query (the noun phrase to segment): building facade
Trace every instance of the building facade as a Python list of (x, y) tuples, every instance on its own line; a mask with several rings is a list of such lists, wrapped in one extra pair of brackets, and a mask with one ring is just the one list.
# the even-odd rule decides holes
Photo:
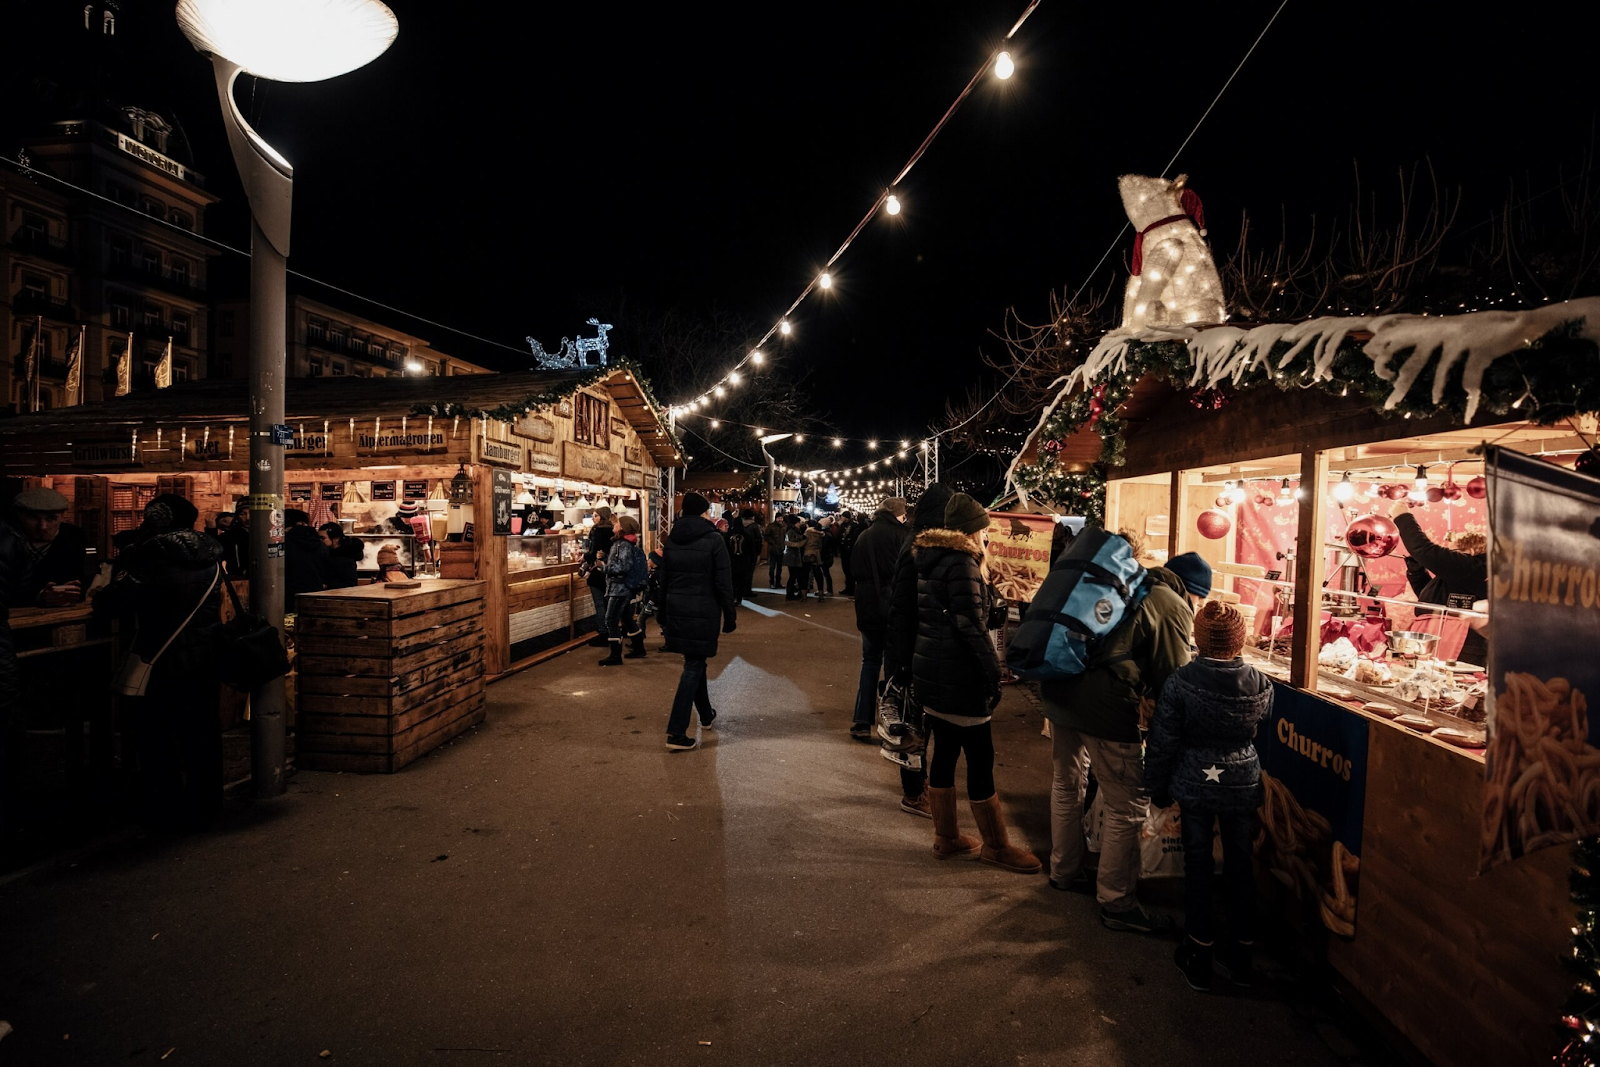
[[(7, 348), (0, 369), (0, 401), (14, 411), (27, 411), (31, 402), (25, 373), (30, 353), (37, 359), (39, 408), (45, 409), (96, 400), (113, 393), (117, 360), (132, 345), (134, 387), (149, 387), (162, 354), (172, 344), (174, 383), (207, 374), (207, 277), (215, 250), (202, 241), (205, 212), (218, 198), (205, 189), (205, 177), (169, 152), (172, 127), (161, 115), (129, 106), (118, 111), (115, 125), (89, 118), (56, 122), (24, 143), (27, 171), (0, 170), (0, 275), (6, 282), (0, 301), (0, 334)], [(68, 357), (82, 339), (82, 373), (77, 397), (67, 392)], [(51, 181), (53, 176), (85, 192)]]
[[(436, 376), (489, 373), (489, 369), (432, 349), (426, 340), (291, 291), (286, 306), (286, 373), (291, 377), (383, 377), (399, 375)], [(208, 346), (210, 373), (213, 377), (247, 377), (250, 302), (244, 299), (217, 300), (211, 318), (212, 334)]]

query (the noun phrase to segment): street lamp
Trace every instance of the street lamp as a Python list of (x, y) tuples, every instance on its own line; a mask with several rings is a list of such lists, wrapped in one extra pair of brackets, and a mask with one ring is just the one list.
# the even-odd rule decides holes
[[(293, 167), (246, 122), (232, 96), (239, 73), (285, 82), (321, 81), (355, 70), (381, 55), (393, 43), (398, 31), (396, 16), (379, 0), (177, 0), (176, 17), (180, 28), (196, 49), (211, 59), (230, 146), (251, 210), (249, 477), (251, 611), (281, 629), (284, 611), (283, 559), (283, 449), (274, 432), (285, 419), (286, 261), (289, 249)], [(282, 794), (286, 736), (284, 682), (280, 678), (251, 693), (252, 771), (255, 795), (266, 798)]]
[(775, 460), (766, 449), (769, 444), (792, 437), (793, 433), (778, 433), (767, 435), (761, 435), (759, 441), (764, 455), (768, 461), (768, 504), (767, 521), (771, 522), (775, 511)]

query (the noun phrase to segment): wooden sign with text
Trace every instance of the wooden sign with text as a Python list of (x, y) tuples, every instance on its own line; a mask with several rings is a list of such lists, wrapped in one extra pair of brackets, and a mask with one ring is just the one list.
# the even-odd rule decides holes
[(621, 459), (616, 453), (568, 441), (562, 443), (562, 457), (561, 472), (564, 477), (610, 486), (620, 485), (621, 473)]

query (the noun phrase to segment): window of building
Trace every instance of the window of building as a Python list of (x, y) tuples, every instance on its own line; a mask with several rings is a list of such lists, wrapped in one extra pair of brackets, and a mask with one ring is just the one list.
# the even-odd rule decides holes
[(217, 329), (219, 337), (232, 338), (234, 329), (234, 312), (230, 310), (223, 310), (218, 313)]
[(209, 355), (208, 370), (208, 376), (214, 378), (228, 378), (232, 376), (232, 353), (220, 352), (214, 352)]
[(19, 295), (25, 295), (39, 301), (46, 299), (49, 291), (48, 281), (44, 276), (24, 271), (21, 276), (21, 289)]
[(174, 256), (171, 261), (170, 272), (170, 277), (173, 282), (185, 286), (189, 284), (190, 265), (187, 261)]
[(349, 340), (348, 346), (348, 350), (358, 354), (366, 354), (368, 349), (368, 339), (358, 336), (352, 335)]
[(125, 328), (131, 324), (131, 308), (129, 304), (123, 301), (114, 299), (109, 302), (109, 307), (112, 325)]
[(387, 355), (387, 362), (396, 366), (403, 366), (407, 356), (408, 350), (407, 346), (398, 344), (392, 344), (388, 346)]
[[(308, 318), (306, 330), (308, 342), (321, 342), (325, 340), (327, 331), (327, 321), (316, 318)], [(224, 314), (230, 316), (230, 330), (231, 328), (231, 313), (225, 311)]]
[(600, 448), (609, 448), (609, 412), (610, 404), (586, 393), (578, 393), (575, 408), (574, 437), (578, 443), (591, 445)]
[(341, 361), (333, 361), (331, 365), (333, 376), (344, 376), (346, 373), (346, 364)]
[(170, 329), (175, 338), (183, 343), (187, 343), (190, 330), (190, 322), (187, 315), (174, 313), (170, 321)]
[(131, 205), (134, 200), (133, 191), (127, 187), (115, 182), (107, 182), (107, 197), (118, 204)]
[(157, 218), (163, 218), (165, 215), (165, 210), (162, 204), (158, 201), (152, 198), (146, 197), (142, 203), (142, 211)]
[(103, 35), (114, 36), (116, 31), (115, 15), (111, 12), (107, 11), (103, 13), (102, 28)]
[(344, 346), (346, 339), (346, 329), (342, 326), (330, 326), (327, 331), (327, 342), (332, 346), (336, 348)]
[(156, 306), (150, 305), (146, 305), (142, 311), (142, 320), (144, 326), (158, 328), (162, 326), (163, 322), (162, 309)]
[(48, 222), (43, 216), (30, 212), (24, 212), (21, 222), (21, 231), (29, 238), (38, 241), (44, 240), (48, 234)]
[(132, 247), (131, 242), (127, 237), (113, 236), (110, 241), (111, 264), (115, 267), (126, 267), (132, 262)]
[(186, 230), (193, 230), (193, 221), (190, 215), (181, 211), (173, 210), (170, 215), (170, 222), (174, 225)]
[(160, 253), (152, 249), (146, 248), (141, 251), (141, 262), (143, 270), (147, 273), (153, 275), (160, 275)]
[(189, 380), (189, 369), (187, 365), (175, 361), (173, 368), (173, 378), (174, 382), (185, 382)]
[(314, 358), (309, 361), (309, 376), (318, 377), (323, 375), (323, 362), (319, 359)]

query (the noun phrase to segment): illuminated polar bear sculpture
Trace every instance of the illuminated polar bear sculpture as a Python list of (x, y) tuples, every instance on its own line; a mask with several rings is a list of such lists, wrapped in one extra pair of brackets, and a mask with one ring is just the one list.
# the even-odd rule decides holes
[(1172, 180), (1136, 175), (1119, 177), (1119, 194), (1136, 233), (1131, 274), (1126, 288), (1122, 320), (1122, 328), (1195, 326), (1222, 323), (1226, 317), (1220, 280), (1206, 242), (1203, 210), (1198, 196), (1186, 187), (1186, 175)]

